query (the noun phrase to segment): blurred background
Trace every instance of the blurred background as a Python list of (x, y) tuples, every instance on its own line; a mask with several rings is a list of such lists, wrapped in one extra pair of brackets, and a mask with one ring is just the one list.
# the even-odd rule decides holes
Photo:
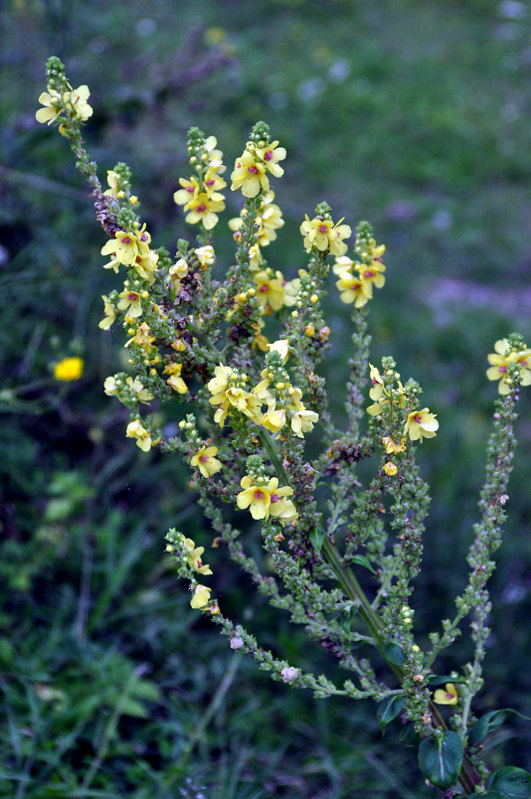
[[(415, 751), (398, 742), (399, 722), (381, 738), (373, 704), (320, 700), (269, 682), (253, 664), (236, 656), (200, 614), (189, 610), (189, 596), (164, 557), (164, 533), (174, 525), (204, 545), (210, 540), (187, 484), (191, 473), (170, 456), (141, 453), (124, 435), (126, 411), (102, 392), (103, 379), (122, 367), (122, 339), (98, 330), (103, 295), (116, 285), (98, 253), (106, 239), (95, 221), (88, 190), (75, 170), (66, 140), (34, 120), (48, 55), (62, 58), (72, 85), (89, 84), (94, 114), (85, 128), (87, 147), (100, 164), (100, 178), (120, 159), (132, 166), (134, 188), (155, 244), (173, 250), (178, 236), (193, 236), (172, 199), (180, 176), (187, 176), (186, 132), (192, 124), (217, 137), (229, 168), (256, 120), (265, 119), (288, 153), (285, 177), (274, 186), (287, 223), (267, 254), (289, 278), (305, 264), (298, 224), (324, 198), (351, 226), (367, 218), (386, 247), (387, 283), (372, 303), (373, 363), (386, 353), (396, 357), (403, 379), (412, 376), (423, 385), (425, 402), (440, 418), (440, 434), (421, 448), (422, 471), (433, 492), (423, 574), (413, 597), (421, 642), (453, 609), (452, 596), (462, 589), (496, 387), (485, 379), (486, 357), (495, 340), (517, 329), (530, 339), (529, 200), (529, 7), (515, 0), (400, 0), (387, 4), (369, 0), (127, 1), (4, 0), (0, 8), (0, 151), (1, 420), (0, 599), (0, 797), (182, 797), (328, 799), (432, 796), (419, 782)], [(530, 584), (529, 397), (523, 392), (506, 540), (491, 584), (494, 600), (485, 685), (475, 711), (511, 706), (531, 716), (529, 653)], [(219, 551), (211, 558), (225, 610), (249, 626), (263, 644), (295, 665), (345, 679), (334, 663), (260, 600)], [(340, 390), (350, 341), (348, 311), (331, 285), (328, 303), (333, 345), (325, 366), (339, 419), (343, 413)], [(530, 728), (518, 720), (498, 730), (488, 764), (529, 767)], [(86, 364), (80, 381), (60, 384), (53, 379), (53, 363), (74, 354)], [(231, 232), (221, 223), (216, 248), (227, 266), (232, 254)], [(446, 672), (471, 656), (465, 641), (440, 666)], [(225, 220), (237, 213), (240, 198), (232, 196)]]

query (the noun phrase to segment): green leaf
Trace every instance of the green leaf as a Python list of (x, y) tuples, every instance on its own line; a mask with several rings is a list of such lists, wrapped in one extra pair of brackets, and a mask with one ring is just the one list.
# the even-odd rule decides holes
[(383, 733), (385, 729), (386, 725), (399, 715), (404, 705), (404, 700), (402, 696), (398, 695), (392, 695), (394, 696), (388, 697), (379, 703), (377, 713), (378, 720)]
[(428, 677), (427, 682), (431, 685), (439, 685), (448, 683), (457, 684), (466, 684), (467, 681), (466, 678), (460, 677), (453, 677), (446, 675), (437, 675), (433, 674)]
[(383, 647), (383, 652), (385, 657), (388, 661), (394, 665), (401, 666), (404, 664), (406, 659), (403, 651), (399, 645), (393, 642), (387, 642)]
[(157, 685), (150, 681), (144, 680), (138, 680), (133, 687), (132, 691), (132, 695), (138, 698), (153, 702), (157, 702), (160, 701), (160, 691)]
[(362, 566), (366, 568), (374, 574), (376, 573), (370, 562), (366, 556), (362, 555), (356, 555), (351, 558), (351, 562)]
[(141, 703), (134, 699), (129, 697), (122, 701), (120, 706), (122, 714), (135, 717), (142, 718), (147, 718), (147, 710)]
[(470, 744), (475, 745), (478, 743), (504, 723), (507, 718), (511, 715), (516, 715), (529, 721), (529, 718), (510, 708), (505, 708), (492, 711), (481, 717), (475, 725), (471, 728), (468, 739)]
[(324, 538), (324, 532), (314, 528), (310, 532), (309, 537), (312, 544), (316, 551), (319, 552), (321, 550)]
[(495, 771), (490, 777), (488, 783), (488, 788), (496, 792), (501, 793), (504, 799), (528, 799), (531, 795), (531, 774), (524, 770), (516, 767), (506, 766)]
[(419, 765), (422, 772), (435, 787), (442, 789), (448, 788), (458, 780), (464, 753), (464, 745), (458, 734), (453, 731), (446, 731), (440, 740), (432, 739), (424, 739), (419, 746), (418, 755)]

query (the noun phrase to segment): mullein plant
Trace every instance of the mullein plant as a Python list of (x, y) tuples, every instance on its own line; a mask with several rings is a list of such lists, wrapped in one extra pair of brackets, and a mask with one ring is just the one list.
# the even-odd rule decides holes
[[(285, 223), (272, 188), (282, 175), (286, 152), (262, 121), (256, 124), (229, 177), (215, 138), (193, 127), (189, 133), (189, 176), (181, 178), (173, 199), (196, 234), (192, 241), (179, 238), (174, 255), (162, 247), (154, 248), (131, 187), (131, 172), (123, 162), (107, 172), (108, 188), (103, 189), (81, 138), (81, 126), (92, 114), (87, 86), (71, 88), (59, 58), (47, 60), (47, 91), (40, 96), (39, 122), (58, 124), (92, 190), (97, 216), (108, 238), (102, 249), (106, 268), (122, 282), (103, 297), (102, 329), (123, 328), (130, 369), (106, 378), (103, 390), (125, 405), (131, 416), (124, 432), (144, 453), (157, 446), (165, 453), (178, 452), (191, 469), (192, 482), (213, 535), (208, 547), (221, 548), (250, 578), (257, 590), (335, 658), (351, 674), (340, 686), (324, 676), (306, 672), (264, 648), (242, 624), (226, 615), (204, 547), (174, 528), (166, 534), (166, 551), (191, 590), (190, 606), (216, 623), (231, 649), (248, 654), (275, 680), (312, 691), (315, 697), (344, 696), (346, 700), (374, 699), (382, 728), (399, 715), (419, 744), (419, 766), (427, 781), (450, 797), (484, 794), (492, 797), (529, 796), (531, 775), (510, 765), (491, 773), (481, 759), (482, 739), (504, 721), (510, 711), (493, 711), (477, 718), (471, 701), (481, 689), (490, 604), (487, 582), (495, 567), (493, 554), (500, 545), (515, 441), (513, 430), (521, 385), (531, 384), (531, 352), (518, 333), (496, 342), (486, 377), (499, 381), (493, 431), (488, 444), (486, 476), (468, 558), (469, 584), (455, 600), (457, 614), (429, 636), (430, 647), (421, 649), (414, 636), (413, 581), (420, 571), (429, 494), (417, 463), (417, 447), (438, 434), (437, 416), (421, 403), (421, 387), (412, 379), (403, 382), (392, 357), (383, 358), (380, 367), (369, 363), (368, 307), (375, 290), (385, 285), (384, 245), (376, 243), (370, 224), (361, 221), (355, 234), (322, 202), (300, 225), (306, 264), (291, 278), (267, 260), (267, 249)], [(331, 266), (340, 300), (352, 307), (352, 352), (346, 384), (347, 429), (338, 429), (328, 410), (326, 384), (317, 369), (329, 346), (330, 330), (322, 314)], [(228, 184), (245, 199), (239, 217), (228, 221), (236, 244), (235, 258), (221, 281), (212, 277), (216, 256), (213, 240)], [(465, 618), (469, 620), (474, 658), (447, 677), (436, 673), (437, 656), (455, 641)], [(164, 401), (178, 401), (194, 408), (179, 422), (179, 434), (167, 435), (149, 409)], [(359, 480), (358, 463), (372, 458), (376, 474), (365, 488)], [(259, 563), (250, 555), (249, 538), (259, 539), (267, 557)], [(310, 460), (304, 455), (308, 436), (320, 454)]]

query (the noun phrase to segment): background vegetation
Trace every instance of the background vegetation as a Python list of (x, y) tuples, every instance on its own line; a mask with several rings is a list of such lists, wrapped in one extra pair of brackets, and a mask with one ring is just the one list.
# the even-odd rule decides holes
[[(74, 86), (88, 82), (95, 113), (85, 129), (88, 146), (104, 171), (120, 160), (128, 161), (154, 242), (172, 248), (179, 235), (191, 235), (171, 198), (179, 177), (186, 174), (186, 130), (192, 123), (217, 136), (228, 164), (238, 154), (252, 124), (263, 117), (288, 151), (285, 177), (278, 185), (277, 198), (287, 223), (271, 252), (291, 278), (304, 263), (298, 223), (323, 198), (352, 225), (366, 217), (387, 247), (388, 282), (372, 306), (373, 358), (392, 353), (404, 377), (411, 375), (424, 384), (426, 403), (440, 415), (440, 435), (422, 448), (423, 472), (433, 486), (432, 516), (426, 539), (426, 567), (415, 594), (416, 619), (425, 634), (452, 611), (451, 595), (461, 588), (495, 389), (483, 375), (494, 340), (517, 328), (529, 338), (529, 225), (526, 70), (531, 60), (528, 8), (514, 0), (401, 0), (382, 4), (368, 0), (132, 1), (5, 0), (1, 7), (0, 280), (3, 310), (0, 338), (2, 364), (0, 605), (1, 797), (183, 797), (330, 799), (432, 796), (419, 786), (414, 751), (403, 747), (391, 731), (382, 739), (372, 706), (320, 701), (274, 684), (228, 649), (200, 614), (189, 612), (189, 598), (165, 561), (162, 536), (171, 525), (205, 543), (209, 540), (186, 484), (190, 474), (170, 458), (143, 454), (124, 438), (124, 411), (102, 394), (103, 378), (120, 368), (120, 337), (97, 331), (102, 299), (113, 281), (101, 268), (102, 243), (85, 186), (74, 171), (66, 142), (34, 120), (47, 55), (62, 57)], [(524, 392), (506, 542), (492, 586), (495, 602), (482, 710), (511, 706), (530, 716), (528, 667), (530, 598), (529, 477), (524, 460), (531, 438), (529, 399)], [(221, 591), (225, 606), (248, 623), (266, 644), (295, 663), (334, 673), (335, 665), (259, 602), (236, 572), (224, 564)], [(348, 322), (332, 287), (329, 298), (333, 345), (326, 367), (338, 414), (343, 413), (339, 389), (348, 352)], [(530, 729), (515, 722), (498, 733), (492, 764), (529, 766)], [(60, 386), (50, 377), (54, 360), (81, 353), (87, 366), (80, 382)], [(218, 248), (228, 260), (232, 242), (227, 229)]]

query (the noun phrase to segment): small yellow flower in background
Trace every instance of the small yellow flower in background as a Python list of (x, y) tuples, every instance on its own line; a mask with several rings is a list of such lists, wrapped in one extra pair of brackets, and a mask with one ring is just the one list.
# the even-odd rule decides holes
[(199, 451), (193, 455), (190, 461), (191, 466), (199, 469), (203, 477), (207, 478), (223, 469), (220, 461), (214, 457), (218, 453), (218, 448), (214, 446), (207, 447), (203, 445)]
[(297, 437), (302, 438), (304, 437), (304, 433), (311, 432), (315, 423), (319, 420), (318, 413), (303, 408), (294, 412), (291, 417), (291, 428)]
[(439, 427), (439, 423), (434, 414), (429, 411), (429, 408), (424, 408), (421, 410), (416, 410), (410, 413), (408, 416), (404, 430), (404, 435), (408, 434), (412, 441), (418, 440), (422, 442), (423, 438), (429, 438), (434, 437)]
[(101, 295), (101, 297), (104, 302), (104, 312), (105, 316), (99, 323), (98, 327), (105, 330), (109, 330), (115, 320), (116, 316), (116, 310), (113, 304), (111, 303), (106, 295)]
[(217, 45), (225, 39), (227, 35), (226, 31), (220, 27), (211, 27), (206, 30), (204, 34), (204, 39), (207, 44), (212, 45)]
[(502, 339), (495, 342), (494, 348), (495, 352), (487, 356), (489, 363), (493, 365), (486, 372), (487, 378), (492, 381), (499, 380), (498, 388), (498, 392), (504, 396), (508, 394), (510, 390), (510, 386), (506, 380), (506, 376), (507, 368), (510, 363), (519, 363), (521, 366), (520, 383), (522, 386), (531, 385), (531, 349), (525, 349), (518, 352), (512, 350), (507, 339)]
[(203, 564), (201, 557), (204, 551), (204, 547), (196, 547), (195, 543), (192, 539), (183, 537), (183, 546), (187, 554), (187, 560), (190, 567), (197, 572), (206, 575), (212, 575), (212, 570), (208, 564)]
[(282, 359), (282, 363), (284, 364), (287, 362), (289, 355), (289, 340), (285, 339), (280, 339), (268, 344), (268, 350), (273, 351), (279, 353)]
[(208, 605), (210, 598), (211, 589), (203, 585), (199, 584), (195, 587), (194, 594), (190, 602), (190, 606), (194, 609), (201, 609)]
[(148, 352), (150, 352), (152, 348), (152, 344), (156, 339), (155, 337), (150, 335), (150, 328), (148, 324), (144, 322), (145, 323), (140, 324), (135, 334), (125, 343), (124, 347), (129, 347), (132, 343), (143, 348)]
[(151, 434), (143, 426), (141, 422), (137, 419), (129, 423), (126, 429), (126, 436), (129, 437), (135, 438), (137, 446), (144, 452), (148, 452), (153, 444)]
[(47, 92), (40, 93), (38, 100), (45, 108), (38, 109), (35, 115), (37, 122), (51, 124), (54, 120), (58, 118), (61, 112), (61, 97), (60, 93), (53, 89), (49, 88)]
[(205, 160), (209, 168), (214, 170), (218, 173), (221, 174), (225, 172), (226, 168), (222, 161), (223, 157), (223, 152), (217, 148), (217, 140), (215, 136), (212, 135), (207, 137), (204, 143), (204, 147), (206, 156)]
[(180, 280), (188, 275), (188, 264), (184, 258), (180, 258), (178, 261), (169, 268), (168, 273), (171, 278), (173, 283), (177, 289), (180, 284)]
[(154, 399), (154, 395), (147, 389), (144, 386), (141, 381), (140, 377), (136, 376), (134, 379), (130, 376), (126, 378), (126, 384), (131, 391), (135, 394), (139, 401), (146, 404), (150, 402)]
[(284, 169), (278, 165), (278, 161), (286, 159), (286, 149), (283, 147), (278, 147), (279, 141), (275, 141), (263, 148), (256, 148), (255, 153), (265, 163), (267, 171), (271, 173), (275, 177), (280, 178), (284, 173)]
[(400, 445), (396, 443), (391, 436), (385, 436), (382, 440), (387, 454), (392, 454), (401, 452), (405, 451), (406, 447), (406, 437), (402, 437)]
[(204, 190), (212, 200), (216, 200), (220, 201), (224, 200), (224, 195), (220, 192), (227, 185), (225, 180), (219, 176), (217, 170), (210, 166), (204, 176)]
[(293, 495), (293, 489), (289, 487), (278, 487), (278, 480), (275, 476), (266, 483), (256, 484), (256, 478), (247, 474), (241, 481), (241, 486), (244, 490), (237, 495), (237, 504), (240, 509), (249, 509), (254, 520), (264, 519), (268, 520), (270, 515), (283, 519), (294, 520), (298, 515), (293, 503), (285, 497)]
[(396, 466), (392, 461), (387, 461), (383, 467), (383, 471), (389, 476), (392, 476), (396, 474), (398, 470)]
[(305, 220), (300, 227), (300, 232), (304, 237), (304, 247), (309, 253), (314, 245), (321, 252), (329, 250), (332, 255), (342, 256), (347, 250), (347, 245), (344, 240), (349, 238), (352, 232), (350, 226), (341, 224), (343, 218), (335, 225), (331, 219), (323, 219), (316, 217), (311, 220), (305, 214)]
[(73, 357), (67, 357), (55, 364), (53, 373), (56, 380), (67, 382), (71, 382), (77, 380), (81, 377), (83, 372), (84, 362), (82, 358), (77, 356)]
[(127, 231), (118, 231), (115, 235), (115, 239), (110, 239), (103, 247), (100, 251), (102, 255), (114, 255), (114, 259), (120, 263), (127, 266), (132, 266), (135, 262), (137, 255), (141, 254), (139, 247), (139, 242), (135, 234)]
[(118, 295), (120, 299), (117, 305), (118, 309), (127, 311), (127, 316), (134, 318), (139, 317), (142, 313), (141, 295), (134, 291), (127, 289), (125, 289)]
[(442, 689), (437, 689), (434, 693), (434, 702), (438, 704), (455, 705), (458, 701), (458, 695), (457, 690), (454, 684), (447, 683), (444, 690)]
[(190, 224), (195, 224), (202, 222), (206, 230), (211, 230), (217, 223), (219, 219), (216, 213), (225, 210), (225, 202), (212, 200), (206, 192), (202, 192), (195, 197), (186, 205), (190, 210), (184, 220)]
[(176, 204), (184, 206), (184, 210), (188, 210), (190, 202), (196, 197), (197, 197), (200, 191), (200, 185), (196, 178), (193, 177), (189, 180), (182, 178), (179, 179), (179, 184), (183, 187), (174, 193), (173, 198)]
[(284, 426), (286, 422), (286, 411), (283, 409), (275, 409), (273, 408), (269, 410), (262, 416), (261, 423), (264, 427), (274, 433), (279, 432)]
[(87, 85), (81, 85), (76, 89), (66, 93), (63, 98), (66, 105), (70, 105), (76, 116), (82, 121), (86, 121), (93, 113), (93, 109), (87, 101), (90, 95), (89, 89)]
[(341, 277), (347, 274), (352, 274), (354, 266), (354, 261), (346, 255), (341, 255), (343, 256), (336, 257), (335, 262), (333, 266), (333, 273)]
[(215, 253), (214, 249), (212, 245), (207, 245), (195, 249), (195, 254), (197, 258), (202, 269), (206, 269), (206, 268), (214, 263), (215, 259)]
[(234, 169), (231, 175), (231, 188), (233, 191), (241, 189), (243, 195), (248, 198), (252, 198), (257, 196), (261, 190), (264, 192), (269, 192), (269, 181), (266, 174), (267, 170), (266, 164), (246, 149), (240, 158), (236, 159)]
[(283, 277), (280, 271), (273, 272), (272, 268), (254, 273), (254, 278), (256, 285), (256, 295), (262, 309), (267, 315), (274, 310), (279, 310), (284, 303), (284, 298)]
[(346, 304), (354, 303), (356, 308), (363, 307), (372, 297), (372, 286), (370, 282), (362, 278), (357, 275), (353, 275), (347, 272), (343, 272), (340, 278), (336, 283), (336, 286), (341, 293), (340, 300)]
[(120, 183), (120, 176), (113, 170), (107, 170), (107, 181), (109, 188), (104, 193), (105, 195), (113, 197), (117, 197), (118, 195)]
[(185, 394), (188, 390), (187, 386), (183, 379), (180, 376), (182, 369), (182, 363), (175, 363), (171, 362), (164, 368), (163, 373), (171, 375), (166, 381), (169, 386), (175, 391), (181, 394)]

